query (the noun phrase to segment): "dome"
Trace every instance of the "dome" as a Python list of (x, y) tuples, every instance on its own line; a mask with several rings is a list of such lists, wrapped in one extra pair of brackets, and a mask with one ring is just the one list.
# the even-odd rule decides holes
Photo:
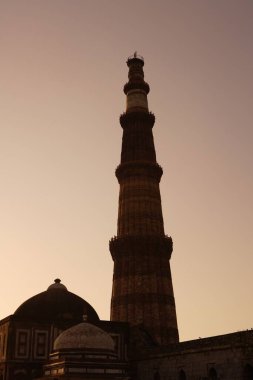
[(72, 321), (75, 323), (82, 321), (85, 314), (87, 321), (92, 322), (98, 321), (99, 318), (96, 312), (90, 304), (80, 297), (68, 291), (66, 287), (60, 282), (62, 280), (56, 279), (54, 283), (49, 286), (47, 290), (32, 297), (26, 301), (15, 311), (14, 315), (24, 320), (41, 321), (53, 322)]
[(106, 332), (100, 328), (89, 323), (83, 322), (68, 329), (62, 332), (56, 339), (54, 343), (54, 350), (58, 351), (64, 349), (64, 350), (69, 349), (97, 350), (110, 351), (114, 351), (114, 342), (111, 336)]

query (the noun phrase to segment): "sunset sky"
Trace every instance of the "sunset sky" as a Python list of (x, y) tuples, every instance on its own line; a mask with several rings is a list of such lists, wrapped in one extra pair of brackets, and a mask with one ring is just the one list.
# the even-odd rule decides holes
[(0, 319), (13, 313), (22, 302), (47, 288), (58, 276), (69, 290), (86, 299), (96, 309), (101, 319), (109, 319), (113, 263), (108, 248), (108, 242), (116, 233), (118, 197), (119, 188), (114, 172), (120, 158), (122, 129), (119, 124), (119, 116), (125, 109), (125, 96), (122, 90), (127, 78), (126, 58), (137, 50), (145, 59), (145, 80), (150, 84), (149, 107), (156, 116), (154, 135), (158, 162), (163, 168), (161, 191), (165, 230), (174, 240), (174, 250), (171, 262), (180, 338), (186, 340), (253, 328), (253, 125), (253, 0), (0, 0), (0, 44), (1, 48), (0, 71), (0, 235), (1, 270), (0, 281)]

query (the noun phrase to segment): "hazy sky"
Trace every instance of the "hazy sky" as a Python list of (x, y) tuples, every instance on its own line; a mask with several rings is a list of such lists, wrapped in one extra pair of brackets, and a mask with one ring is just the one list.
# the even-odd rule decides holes
[(108, 248), (108, 241), (116, 233), (118, 186), (114, 171), (120, 160), (122, 130), (118, 120), (125, 107), (125, 96), (122, 89), (127, 79), (126, 58), (136, 50), (145, 58), (145, 79), (150, 85), (149, 105), (156, 118), (154, 133), (158, 162), (164, 169), (161, 186), (165, 231), (174, 239), (174, 250), (171, 261), (180, 336), (181, 340), (221, 334), (253, 327), (252, 281), (253, 259), (253, 156), (253, 46), (253, 0), (247, 0), (52, 0), (0, 0), (0, 44), (1, 48), (0, 71), (0, 241), (1, 263), (0, 288), (0, 318), (12, 314), (24, 300), (46, 289), (58, 276), (69, 289), (89, 301), (104, 320), (109, 318), (113, 263)]

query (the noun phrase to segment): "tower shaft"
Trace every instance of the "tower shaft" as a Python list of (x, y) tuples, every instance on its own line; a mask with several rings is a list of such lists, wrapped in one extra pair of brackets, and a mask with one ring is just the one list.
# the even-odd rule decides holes
[(159, 184), (162, 174), (162, 169), (157, 163), (152, 130), (155, 120), (154, 115), (149, 112), (147, 98), (149, 86), (144, 80), (143, 66), (144, 62), (142, 58), (135, 55), (126, 61), (129, 68), (128, 81), (124, 87), (127, 100), (126, 112), (120, 116), (120, 123), (123, 129), (121, 162), (115, 171), (120, 187), (117, 236), (110, 241), (110, 250), (114, 263), (113, 287), (111, 305), (111, 321), (127, 321), (134, 325), (142, 325), (147, 331), (158, 343), (163, 344), (178, 342), (178, 333), (175, 306), (169, 260), (172, 252), (172, 239), (164, 235), (164, 229)]

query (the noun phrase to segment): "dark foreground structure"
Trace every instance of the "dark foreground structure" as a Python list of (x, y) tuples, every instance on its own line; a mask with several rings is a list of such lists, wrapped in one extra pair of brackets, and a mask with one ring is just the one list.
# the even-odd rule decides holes
[(159, 184), (162, 174), (162, 168), (157, 163), (152, 131), (155, 121), (154, 115), (149, 112), (147, 97), (150, 86), (144, 81), (143, 58), (135, 54), (126, 61), (129, 68), (128, 81), (123, 88), (127, 98), (126, 112), (120, 117), (120, 123), (123, 129), (121, 160), (116, 170), (116, 174), (120, 187), (117, 236), (110, 240), (110, 250), (114, 264), (113, 284), (111, 306), (111, 321), (101, 321), (95, 310), (85, 300), (70, 292), (58, 279), (43, 292), (27, 300), (10, 316), (0, 321), (0, 380), (53, 380), (110, 379), (117, 380), (205, 380), (210, 379), (253, 380), (253, 330), (179, 343), (175, 303), (170, 268), (170, 259), (173, 247), (172, 239), (165, 235), (163, 221)]

